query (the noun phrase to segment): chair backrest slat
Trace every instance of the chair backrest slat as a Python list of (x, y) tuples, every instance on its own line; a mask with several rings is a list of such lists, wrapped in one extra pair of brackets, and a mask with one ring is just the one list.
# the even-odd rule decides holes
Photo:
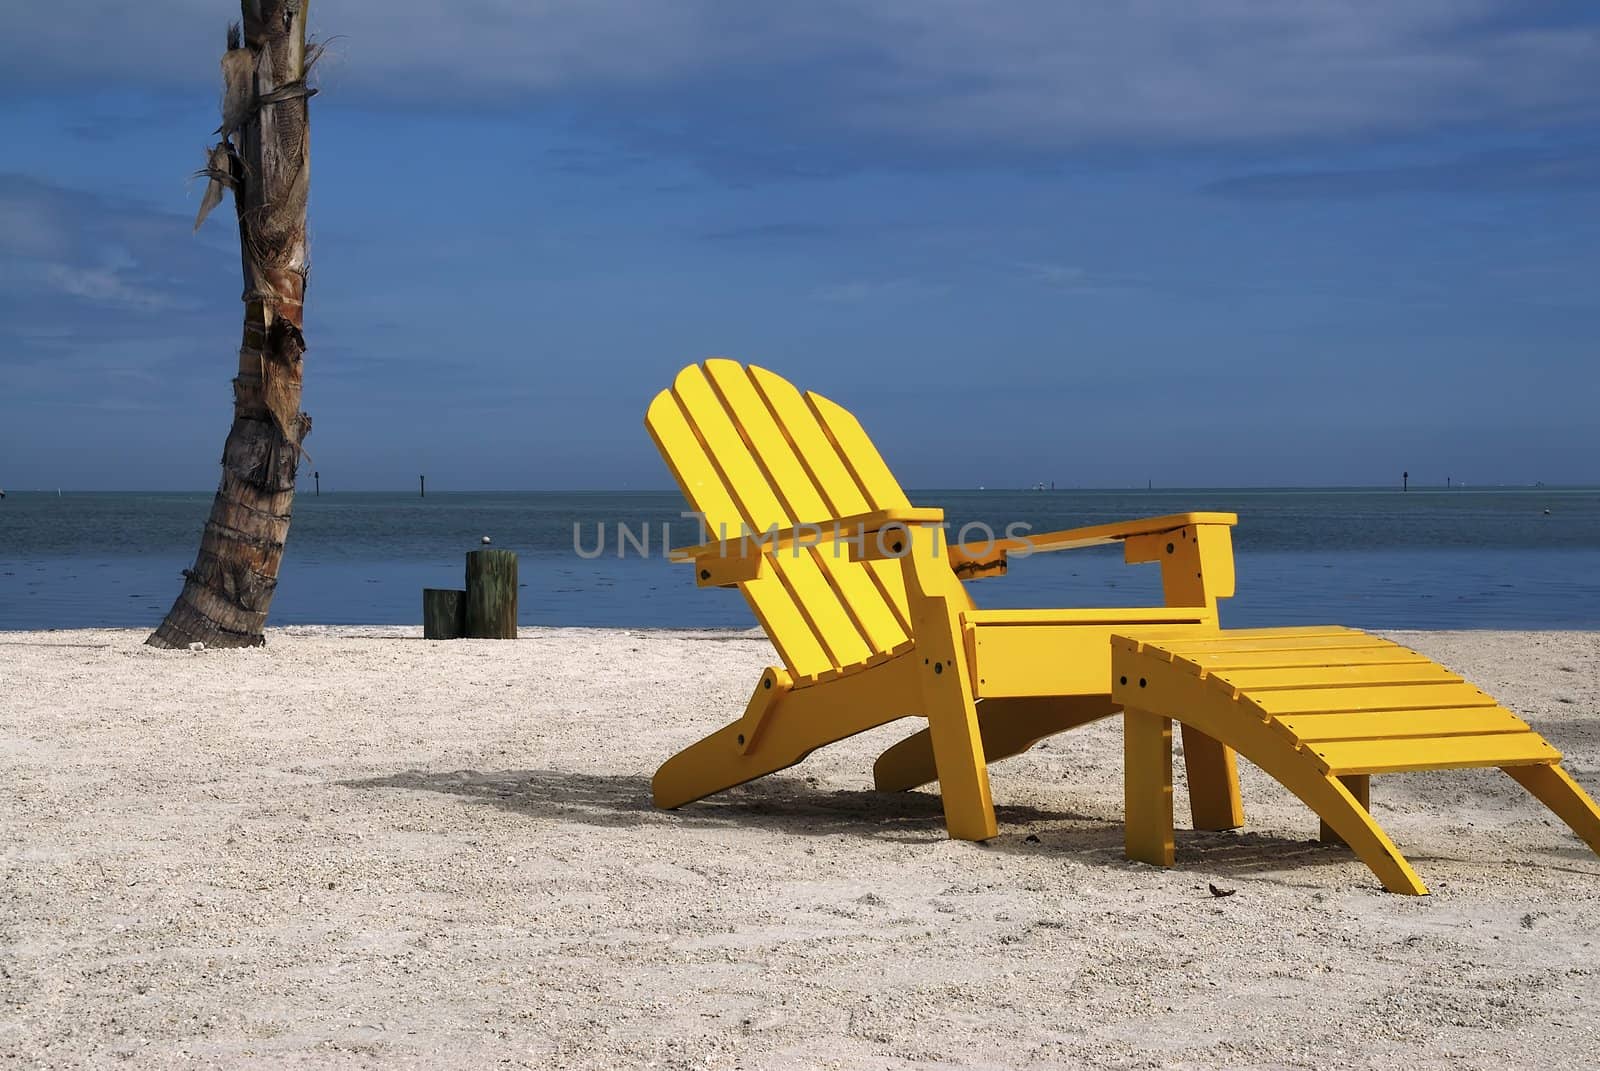
[(814, 392), (806, 392), (805, 398), (837, 450), (838, 455), (860, 488), (871, 509), (885, 509), (910, 506), (910, 501), (855, 416), (832, 401)]
[[(785, 511), (798, 522), (819, 524), (824, 540), (829, 536), (825, 522), (839, 517), (799, 455), (792, 438), (756, 388), (749, 368), (730, 360), (706, 361), (707, 375)], [(806, 549), (859, 633), (869, 653), (890, 650), (908, 637), (885, 595), (868, 570), (850, 560), (846, 546), (831, 542)]]
[[(882, 507), (868, 499), (809, 403), (789, 381), (765, 369), (752, 366), (748, 370), (753, 382), (793, 446), (795, 452), (821, 493), (830, 517), (842, 517), (863, 514)], [(904, 580), (899, 562), (878, 560), (867, 563), (866, 573), (881, 594), (897, 625), (898, 636), (885, 650), (909, 637), (911, 628)]]
[[(909, 506), (910, 502), (897, 480), (855, 416), (829, 399), (813, 392), (806, 392), (805, 399), (836, 448), (838, 455), (851, 473), (872, 509), (883, 509)], [(963, 585), (952, 570), (946, 578), (947, 587), (943, 595), (970, 609), (973, 604)], [(945, 552), (942, 533), (938, 536), (941, 554)]]
[[(775, 374), (723, 359), (685, 368), (651, 406), (645, 421), (687, 500), (705, 517), (711, 539), (803, 524), (821, 524), (841, 517), (910, 503), (855, 418), (826, 399), (801, 393)], [(740, 587), (791, 672), (803, 678), (846, 667), (902, 646), (911, 635), (906, 596), (898, 562), (853, 562), (843, 550), (826, 541), (816, 547), (770, 554), (771, 570)]]
[[(711, 539), (724, 530), (737, 537), (740, 525), (746, 523), (722, 476), (671, 390), (661, 392), (650, 406), (645, 423), (686, 499), (704, 517)], [(790, 672), (798, 676), (813, 676), (835, 667), (834, 663), (779, 575), (775, 571), (739, 587)]]
[[(735, 422), (717, 396), (703, 369), (697, 366), (680, 373), (673, 391), (723, 477), (747, 529), (758, 534), (775, 526), (790, 531), (799, 520), (785, 508)], [(778, 553), (768, 556), (823, 648), (828, 651), (835, 668), (865, 661), (870, 651), (814, 558), (809, 554)]]

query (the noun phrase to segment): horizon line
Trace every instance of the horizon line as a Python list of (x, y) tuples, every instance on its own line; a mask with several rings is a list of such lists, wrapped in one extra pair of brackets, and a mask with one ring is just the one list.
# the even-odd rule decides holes
[[(1135, 485), (1007, 486), (933, 486), (905, 488), (908, 493), (1023, 493), (1027, 494), (1128, 492), (1137, 493), (1304, 491), (1392, 491), (1397, 493), (1508, 490), (1545, 491), (1600, 490), (1600, 483), (1481, 483), (1421, 484), (1405, 487), (1388, 484), (1177, 484), (1140, 488)], [(621, 487), (429, 489), (427, 495), (566, 494), (659, 494), (678, 492), (676, 487)], [(197, 488), (150, 489), (70, 488), (65, 486), (56, 488), (0, 489), (0, 495), (67, 494), (167, 494), (192, 495), (215, 494), (215, 489)], [(383, 487), (330, 489), (327, 495), (378, 494), (411, 495), (413, 488)], [(297, 488), (296, 496), (321, 497), (321, 493)]]

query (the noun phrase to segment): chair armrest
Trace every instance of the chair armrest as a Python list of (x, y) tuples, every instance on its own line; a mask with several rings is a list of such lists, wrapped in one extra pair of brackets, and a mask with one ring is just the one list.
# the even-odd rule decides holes
[(1039, 534), (1023, 538), (1032, 542), (1032, 550), (1036, 552), (1080, 548), (1130, 540), (1140, 536), (1164, 534), (1195, 525), (1218, 525), (1229, 527), (1237, 524), (1236, 513), (1188, 513), (1133, 520)]
[(1229, 526), (1237, 524), (1237, 515), (1230, 513), (1185, 513), (1110, 523), (995, 540), (986, 543), (972, 542), (951, 547), (952, 560), (967, 561), (993, 557), (995, 553), (1016, 554), (1021, 557), (1034, 553), (1105, 545), (1146, 535), (1162, 534), (1178, 530), (1190, 525), (1207, 524)]
[(1204, 605), (1235, 593), (1230, 528), (1238, 523), (1236, 513), (1196, 512), (1133, 520), (991, 541), (987, 543), (967, 543), (950, 547), (950, 564), (959, 577), (974, 579), (1005, 574), (1009, 555), (1023, 557), (1033, 553), (1123, 543), (1126, 563), (1161, 561), (1168, 606)]
[(776, 526), (764, 532), (752, 533), (748, 531), (693, 546), (674, 549), (668, 552), (669, 561), (695, 564), (697, 585), (704, 587), (727, 587), (754, 580), (766, 573), (768, 556), (787, 552), (796, 557), (809, 547), (845, 542), (861, 544), (885, 531), (916, 526), (940, 526), (944, 518), (943, 511), (935, 508), (899, 507), (811, 523), (799, 523), (787, 528)]

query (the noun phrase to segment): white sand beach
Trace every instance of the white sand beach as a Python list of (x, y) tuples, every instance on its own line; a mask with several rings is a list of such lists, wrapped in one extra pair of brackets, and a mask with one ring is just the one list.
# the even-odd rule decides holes
[[(533, 629), (516, 642), (423, 642), (412, 629), (274, 629), (264, 650), (161, 653), (132, 631), (0, 633), (0, 852), (0, 1062), (12, 1067), (200, 1066), (675, 1068), (1591, 1066), (1600, 1047), (1600, 860), (1511, 781), (1493, 769), (1375, 779), (1374, 811), (1435, 892), (1425, 899), (1388, 895), (1346, 849), (1316, 843), (1316, 818), (1252, 767), (1242, 770), (1249, 827), (1240, 833), (1179, 833), (1179, 866), (1166, 872), (1122, 860), (1119, 723), (1064, 735), (993, 769), (1002, 835), (984, 846), (946, 840), (935, 795), (873, 793), (871, 759), (918, 723), (896, 724), (820, 752), (798, 767), (671, 814), (651, 809), (648, 778), (669, 753), (737, 715), (771, 648), (753, 634)], [(1491, 691), (1559, 746), (1578, 781), (1600, 792), (1600, 633), (1396, 634)]]

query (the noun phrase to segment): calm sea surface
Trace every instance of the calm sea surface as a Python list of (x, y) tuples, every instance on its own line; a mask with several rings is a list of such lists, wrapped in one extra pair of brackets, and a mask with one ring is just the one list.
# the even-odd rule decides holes
[[(1237, 511), (1238, 596), (1222, 605), (1225, 626), (1336, 623), (1373, 628), (1600, 628), (1600, 489), (1410, 491), (1253, 489), (1134, 492), (919, 492), (917, 504), (943, 506), (952, 524), (1029, 522), (1038, 531), (1190, 510)], [(696, 589), (689, 570), (660, 558), (661, 525), (670, 525), (673, 546), (700, 541), (676, 492), (596, 493), (329, 494), (299, 496), (272, 617), (273, 624), (418, 624), (422, 587), (461, 587), (464, 555), (485, 535), (520, 554), (523, 624), (658, 627), (748, 626), (755, 623), (736, 592)], [(11, 492), (0, 504), (0, 629), (155, 626), (179, 590), (211, 501), (211, 494)], [(1013, 564), (1009, 576), (969, 584), (978, 604), (989, 607), (1159, 605), (1159, 568), (1123, 565), (1117, 547), (1042, 554)], [(641, 557), (631, 543), (619, 558), (617, 525), (649, 529), (650, 557)], [(574, 526), (586, 554), (599, 545), (604, 525), (604, 556), (587, 560), (575, 551)]]

